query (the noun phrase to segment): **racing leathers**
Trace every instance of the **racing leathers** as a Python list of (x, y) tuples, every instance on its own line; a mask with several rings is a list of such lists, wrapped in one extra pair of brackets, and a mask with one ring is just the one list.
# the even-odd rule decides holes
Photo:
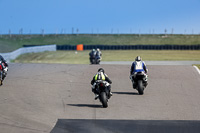
[[(133, 84), (133, 88), (137, 87), (134, 85), (136, 85), (135, 81), (135, 77), (138, 72), (145, 72), (145, 75), (147, 79), (147, 74), (148, 70), (144, 61), (134, 61), (132, 64), (130, 71), (130, 78)], [(146, 87), (147, 85), (147, 81), (145, 85)]]
[(2, 70), (3, 73), (2, 78), (4, 81), (5, 76), (6, 77), (8, 69), (8, 65), (5, 59), (0, 55), (0, 64), (2, 68), (3, 72)]
[(92, 59), (95, 59), (96, 57), (96, 52), (94, 48), (89, 54), (90, 58), (90, 62), (92, 63)]
[(5, 64), (5, 67), (8, 67), (8, 65), (5, 59), (0, 55), (0, 61)]
[(102, 58), (102, 54), (100, 50), (97, 50), (96, 53), (96, 58), (101, 60)]
[(95, 76), (93, 78), (91, 82), (92, 88), (92, 92), (96, 95), (95, 100), (98, 96), (98, 93), (96, 89), (96, 81), (100, 80), (108, 82), (109, 84), (107, 87), (108, 91), (109, 89), (110, 96), (112, 96), (111, 89), (111, 85), (109, 85), (113, 83), (112, 82), (105, 73), (101, 72), (97, 72)]

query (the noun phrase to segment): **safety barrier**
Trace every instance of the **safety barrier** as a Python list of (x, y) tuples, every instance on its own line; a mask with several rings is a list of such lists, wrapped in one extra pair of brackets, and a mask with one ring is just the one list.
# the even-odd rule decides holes
[(83, 51), (84, 47), (83, 49), (83, 44), (80, 44), (76, 46), (76, 50), (79, 51)]
[[(89, 50), (98, 48), (102, 50), (200, 50), (200, 45), (83, 45), (83, 49), (85, 50)], [(57, 45), (57, 50), (76, 50), (76, 46), (74, 45)]]
[(12, 52), (8, 53), (0, 53), (0, 55), (2, 55), (6, 61), (7, 60), (9, 63), (10, 61), (11, 60), (12, 60), (18, 57), (19, 55), (27, 53), (34, 53), (38, 52), (51, 51), (56, 51), (56, 45), (46, 45), (44, 46), (36, 46), (28, 47), (20, 48)]

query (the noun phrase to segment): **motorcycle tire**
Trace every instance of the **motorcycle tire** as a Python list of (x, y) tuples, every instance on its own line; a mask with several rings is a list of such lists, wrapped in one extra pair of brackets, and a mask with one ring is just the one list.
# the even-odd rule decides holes
[(2, 76), (3, 78), (2, 72), (0, 72), (0, 86), (1, 86), (3, 81)]
[(108, 102), (107, 97), (105, 92), (101, 92), (100, 97), (100, 99), (104, 108), (107, 108), (108, 107), (108, 103), (106, 102)]
[(141, 95), (145, 94), (144, 93), (144, 88), (142, 80), (138, 80), (138, 93)]

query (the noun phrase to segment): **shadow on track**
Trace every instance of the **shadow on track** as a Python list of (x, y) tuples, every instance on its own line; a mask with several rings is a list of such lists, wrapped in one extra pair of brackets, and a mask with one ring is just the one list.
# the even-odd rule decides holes
[(116, 94), (129, 95), (140, 95), (138, 93), (134, 92), (113, 92), (111, 93)]
[(79, 107), (84, 107), (97, 108), (102, 108), (102, 105), (98, 105), (90, 104), (68, 104), (66, 105)]

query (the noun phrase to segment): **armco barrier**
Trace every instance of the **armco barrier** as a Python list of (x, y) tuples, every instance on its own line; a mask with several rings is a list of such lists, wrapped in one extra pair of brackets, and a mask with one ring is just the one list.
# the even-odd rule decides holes
[(36, 46), (28, 47), (20, 48), (12, 52), (8, 53), (0, 53), (0, 55), (2, 55), (9, 63), (10, 61), (11, 60), (12, 60), (18, 57), (19, 55), (27, 53), (34, 53), (48, 51), (56, 51), (56, 45), (46, 45), (42, 46)]
[[(84, 45), (83, 48), (85, 50), (89, 50), (99, 48), (102, 50), (200, 50), (200, 45)], [(57, 50), (76, 50), (76, 46), (74, 45), (57, 45)]]

